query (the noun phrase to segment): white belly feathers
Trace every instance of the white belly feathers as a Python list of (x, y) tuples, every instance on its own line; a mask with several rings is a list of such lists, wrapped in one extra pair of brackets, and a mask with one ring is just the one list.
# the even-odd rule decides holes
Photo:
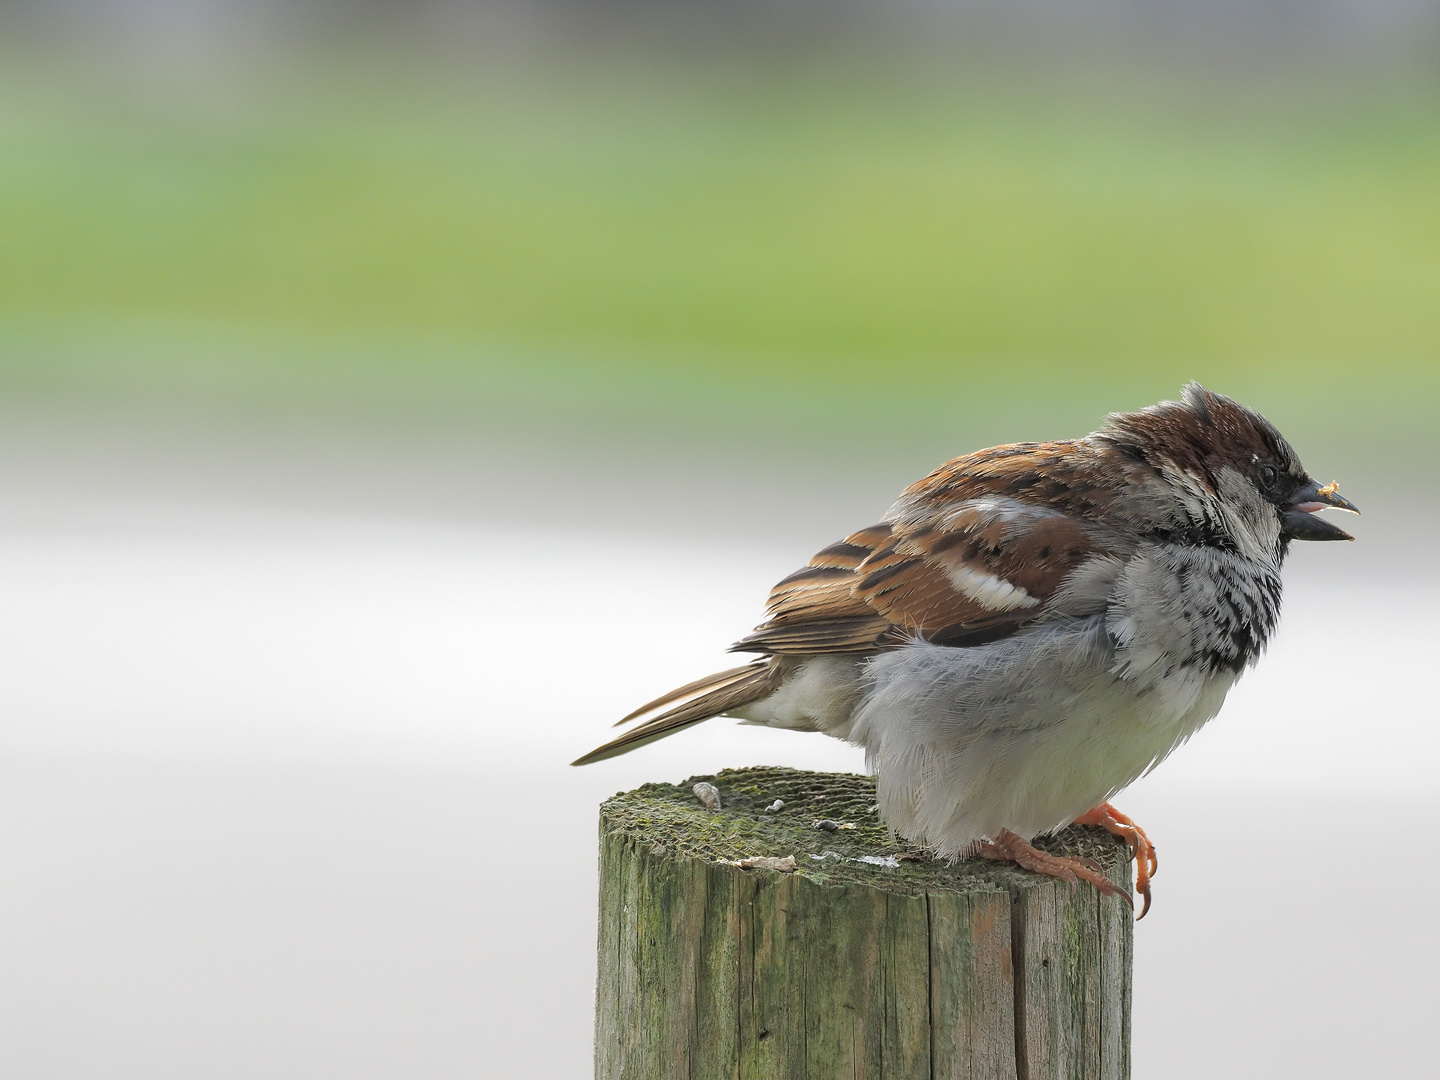
[(950, 856), (966, 854), (1005, 827), (1027, 839), (1064, 825), (1112, 796), (1150, 769), (1218, 712), (1230, 687), (1258, 656), (1279, 613), (1279, 568), (1207, 548), (1144, 544), (1129, 559), (1097, 558), (1060, 590), (1034, 625), (989, 644), (957, 648), (916, 640), (870, 655), (836, 654), (799, 658), (777, 691), (737, 712), (750, 722), (825, 732), (863, 746), (877, 781), (882, 819), (900, 835)]
[(866, 658), (832, 655), (805, 659), (774, 694), (736, 712), (751, 723), (822, 731), (863, 746), (877, 781), (882, 819), (905, 838), (951, 856), (972, 852), (977, 842), (1007, 827), (1026, 839), (1057, 828), (1109, 798), (1158, 762), (1217, 712), (1237, 674), (1181, 666), (1141, 687), (1117, 673), (1116, 651), (1101, 616), (1046, 626), (982, 647), (953, 648), (917, 642)]
[(848, 737), (866, 747), (868, 764), (877, 776), (882, 817), (903, 836), (952, 856), (970, 852), (977, 841), (1006, 827), (1026, 838), (1055, 829), (1106, 800), (1148, 770), (1217, 713), (1236, 676), (1179, 668), (1149, 688), (1139, 688), (1114, 672), (1114, 653), (1099, 617), (1069, 627), (1051, 627), (977, 649), (951, 649), (921, 643), (872, 658), (866, 671), (868, 687)]

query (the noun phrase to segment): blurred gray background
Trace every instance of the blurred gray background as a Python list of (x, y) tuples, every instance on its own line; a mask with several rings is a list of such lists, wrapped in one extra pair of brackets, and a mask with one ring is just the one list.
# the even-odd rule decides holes
[(1197, 378), (1268, 413), (1313, 469), (1364, 507), (1354, 543), (1295, 552), (1280, 637), (1214, 723), (1117, 802), (1158, 841), (1156, 905), (1136, 933), (1135, 1076), (1147, 1078), (1425, 1075), (1437, 992), (1436, 758), (1434, 482), (1440, 443), (1440, 7), (1416, 0), (958, 3), (845, 0), (518, 0), (495, 4), (156, 0), (0, 3), (0, 995), (0, 1073), (12, 1077), (581, 1077), (590, 1071), (597, 802), (617, 790), (752, 763), (862, 769), (859, 752), (819, 737), (744, 729), (723, 719), (585, 771), (565, 766), (639, 701), (727, 663), (723, 648), (758, 621), (767, 587), (824, 545), (877, 519), (902, 487), (950, 456), (1001, 441), (1074, 436)]

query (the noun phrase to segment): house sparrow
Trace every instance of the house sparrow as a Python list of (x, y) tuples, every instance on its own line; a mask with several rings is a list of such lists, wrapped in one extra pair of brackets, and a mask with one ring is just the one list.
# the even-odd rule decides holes
[(641, 707), (620, 723), (665, 710), (574, 763), (583, 764), (614, 756), (718, 714), (775, 727), (823, 732), (864, 747), (877, 783), (880, 814), (891, 830), (943, 857), (987, 856), (1076, 883), (1079, 878), (1130, 901), (1087, 860), (1055, 857), (1028, 841), (1071, 823), (1099, 824), (1126, 839), (1137, 862), (1136, 888), (1149, 908), (1154, 851), (1143, 831), (1107, 803), (1217, 714), (1231, 685), (1258, 659), (1279, 617), (1282, 565), (1291, 541), (1353, 539), (1314, 512), (1329, 506), (1359, 512), (1330, 485), (1322, 487), (1308, 475), (1290, 446), (1264, 416), (1193, 383), (1180, 400), (1110, 417), (1098, 431), (1080, 440), (998, 446), (952, 460), (907, 489), (881, 522), (826, 548), (770, 591), (767, 620), (731, 648), (763, 659), (689, 683)]

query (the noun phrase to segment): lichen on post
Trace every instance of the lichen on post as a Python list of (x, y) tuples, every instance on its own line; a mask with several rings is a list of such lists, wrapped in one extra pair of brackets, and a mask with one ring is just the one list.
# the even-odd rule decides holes
[[(597, 1080), (787, 1080), (793, 1076), (992, 1080), (1121, 1080), (1129, 1075), (1131, 913), (1118, 899), (982, 859), (951, 864), (926, 858), (889, 834), (878, 818), (872, 777), (753, 767), (620, 793), (601, 806), (600, 910), (595, 1067)], [(1039, 844), (1051, 851), (1095, 858), (1112, 880), (1129, 886), (1124, 844), (1098, 828), (1069, 828)], [(721, 808), (704, 806), (694, 788), (712, 784)]]

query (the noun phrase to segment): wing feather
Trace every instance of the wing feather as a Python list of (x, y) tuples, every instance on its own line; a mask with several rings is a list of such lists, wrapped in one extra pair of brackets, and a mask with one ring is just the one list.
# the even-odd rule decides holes
[(772, 654), (874, 651), (917, 637), (943, 644), (967, 645), (996, 640), (1047, 616), (1047, 604), (1078, 569), (1096, 558), (1112, 557), (1125, 543), (1120, 534), (1095, 517), (1106, 495), (1084, 480), (1074, 462), (1075, 444), (1055, 443), (999, 447), (950, 462), (906, 491), (886, 520), (826, 548), (771, 590), (766, 621), (731, 649)]

